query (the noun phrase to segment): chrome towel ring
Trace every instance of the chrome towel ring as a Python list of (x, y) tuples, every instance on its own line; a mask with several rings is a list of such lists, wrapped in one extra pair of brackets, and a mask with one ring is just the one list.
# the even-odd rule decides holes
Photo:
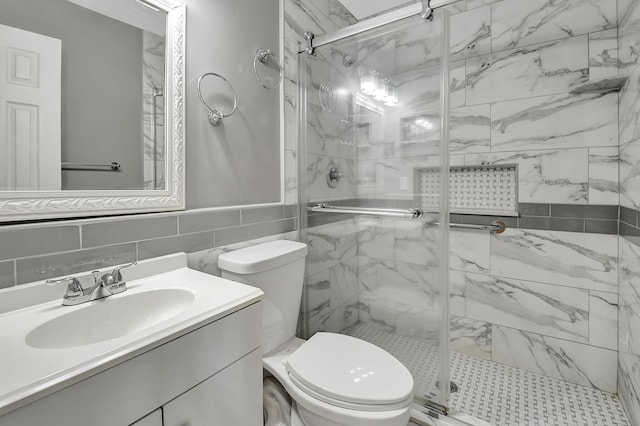
[[(237, 96), (235, 91), (232, 85), (226, 78), (219, 74), (211, 72), (202, 74), (198, 80), (197, 89), (200, 98), (202, 102), (205, 107), (209, 112), (208, 116), (208, 120), (211, 125), (216, 126), (220, 124), (224, 118), (231, 116), (236, 110), (237, 106)], [(229, 87), (233, 95), (233, 107), (230, 113), (225, 114), (219, 109), (215, 107), (210, 107), (206, 102), (202, 94), (201, 87), (201, 83), (203, 79), (208, 76), (214, 76), (219, 78), (223, 80)]]
[[(264, 88), (269, 89), (273, 89), (277, 88), (280, 84), (282, 80), (283, 76), (283, 72), (282, 67), (275, 53), (267, 49), (261, 49), (256, 52), (253, 65), (254, 67), (254, 72), (257, 80)], [(270, 57), (277, 65), (279, 74), (277, 82), (272, 86), (270, 86), (263, 81), (258, 72), (257, 67), (258, 62), (264, 64), (266, 64)]]

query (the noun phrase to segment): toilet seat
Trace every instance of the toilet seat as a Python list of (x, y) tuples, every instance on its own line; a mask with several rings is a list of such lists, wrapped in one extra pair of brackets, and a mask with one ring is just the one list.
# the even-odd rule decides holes
[(345, 335), (321, 332), (317, 333), (286, 359), (286, 370), (292, 383), (311, 396), (329, 404), (353, 410), (372, 411), (384, 411), (405, 408), (413, 399), (413, 378), (407, 369), (394, 357), (380, 348), (368, 342)]
[(397, 410), (405, 408), (411, 402), (410, 399), (401, 402), (390, 404), (370, 404), (352, 403), (335, 399), (314, 391), (298, 381), (289, 374), (289, 378), (294, 385), (303, 392), (307, 394), (312, 398), (334, 406), (350, 410), (373, 412)]
[(287, 359), (308, 342), (298, 338), (294, 338), (263, 356), (263, 365), (266, 371), (274, 376), (284, 387), (290, 395), (296, 406), (304, 425), (311, 426), (406, 426), (409, 420), (412, 398), (407, 399), (405, 406), (399, 409), (383, 406), (377, 410), (350, 409), (338, 406), (335, 401), (331, 403), (325, 402), (313, 396), (294, 383), (286, 368)]

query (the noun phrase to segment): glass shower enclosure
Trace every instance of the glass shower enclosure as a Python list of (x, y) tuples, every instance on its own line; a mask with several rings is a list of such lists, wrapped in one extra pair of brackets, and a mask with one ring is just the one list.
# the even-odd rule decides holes
[(445, 11), (437, 11), (429, 21), (418, 14), (346, 36), (313, 48), (313, 54), (301, 51), (299, 59), (300, 138), (299, 171), (302, 239), (309, 247), (299, 334), (307, 338), (319, 331), (339, 332), (361, 338), (384, 348), (405, 364), (415, 379), (415, 403), (446, 409), (449, 397), (448, 306), (448, 146), (447, 118), (448, 88), (448, 17)]

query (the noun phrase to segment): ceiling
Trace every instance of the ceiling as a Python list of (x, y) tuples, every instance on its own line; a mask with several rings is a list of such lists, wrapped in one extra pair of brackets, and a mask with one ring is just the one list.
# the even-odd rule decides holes
[(411, 3), (415, 1), (401, 0), (339, 0), (354, 16), (355, 18), (359, 20), (399, 6), (404, 4)]

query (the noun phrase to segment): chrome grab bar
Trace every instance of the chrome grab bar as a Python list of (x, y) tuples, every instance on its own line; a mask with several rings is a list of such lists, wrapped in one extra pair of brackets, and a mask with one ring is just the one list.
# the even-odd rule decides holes
[[(356, 207), (349, 207), (333, 206), (326, 203), (320, 203), (308, 208), (308, 211), (315, 212), (345, 214), (356, 214), (398, 218), (417, 219), (424, 215), (423, 209), (418, 208), (413, 208), (405, 210), (399, 209), (384, 209)], [(496, 220), (487, 225), (471, 224), (451, 223), (448, 225), (452, 228), (459, 228), (485, 230), (500, 234), (506, 230), (506, 224), (500, 220)], [(433, 224), (440, 225), (437, 222)]]
[(324, 203), (319, 203), (312, 207), (309, 207), (308, 210), (314, 212), (320, 212), (344, 214), (351, 214), (370, 215), (388, 217), (414, 219), (420, 218), (423, 214), (422, 209), (417, 208), (413, 208), (405, 210), (399, 209), (381, 209), (373, 208), (351, 207), (334, 206)]
[(487, 225), (471, 224), (450, 223), (449, 226), (453, 228), (477, 229), (482, 230), (488, 230), (493, 233), (502, 234), (506, 229), (506, 224), (500, 220), (496, 220)]

